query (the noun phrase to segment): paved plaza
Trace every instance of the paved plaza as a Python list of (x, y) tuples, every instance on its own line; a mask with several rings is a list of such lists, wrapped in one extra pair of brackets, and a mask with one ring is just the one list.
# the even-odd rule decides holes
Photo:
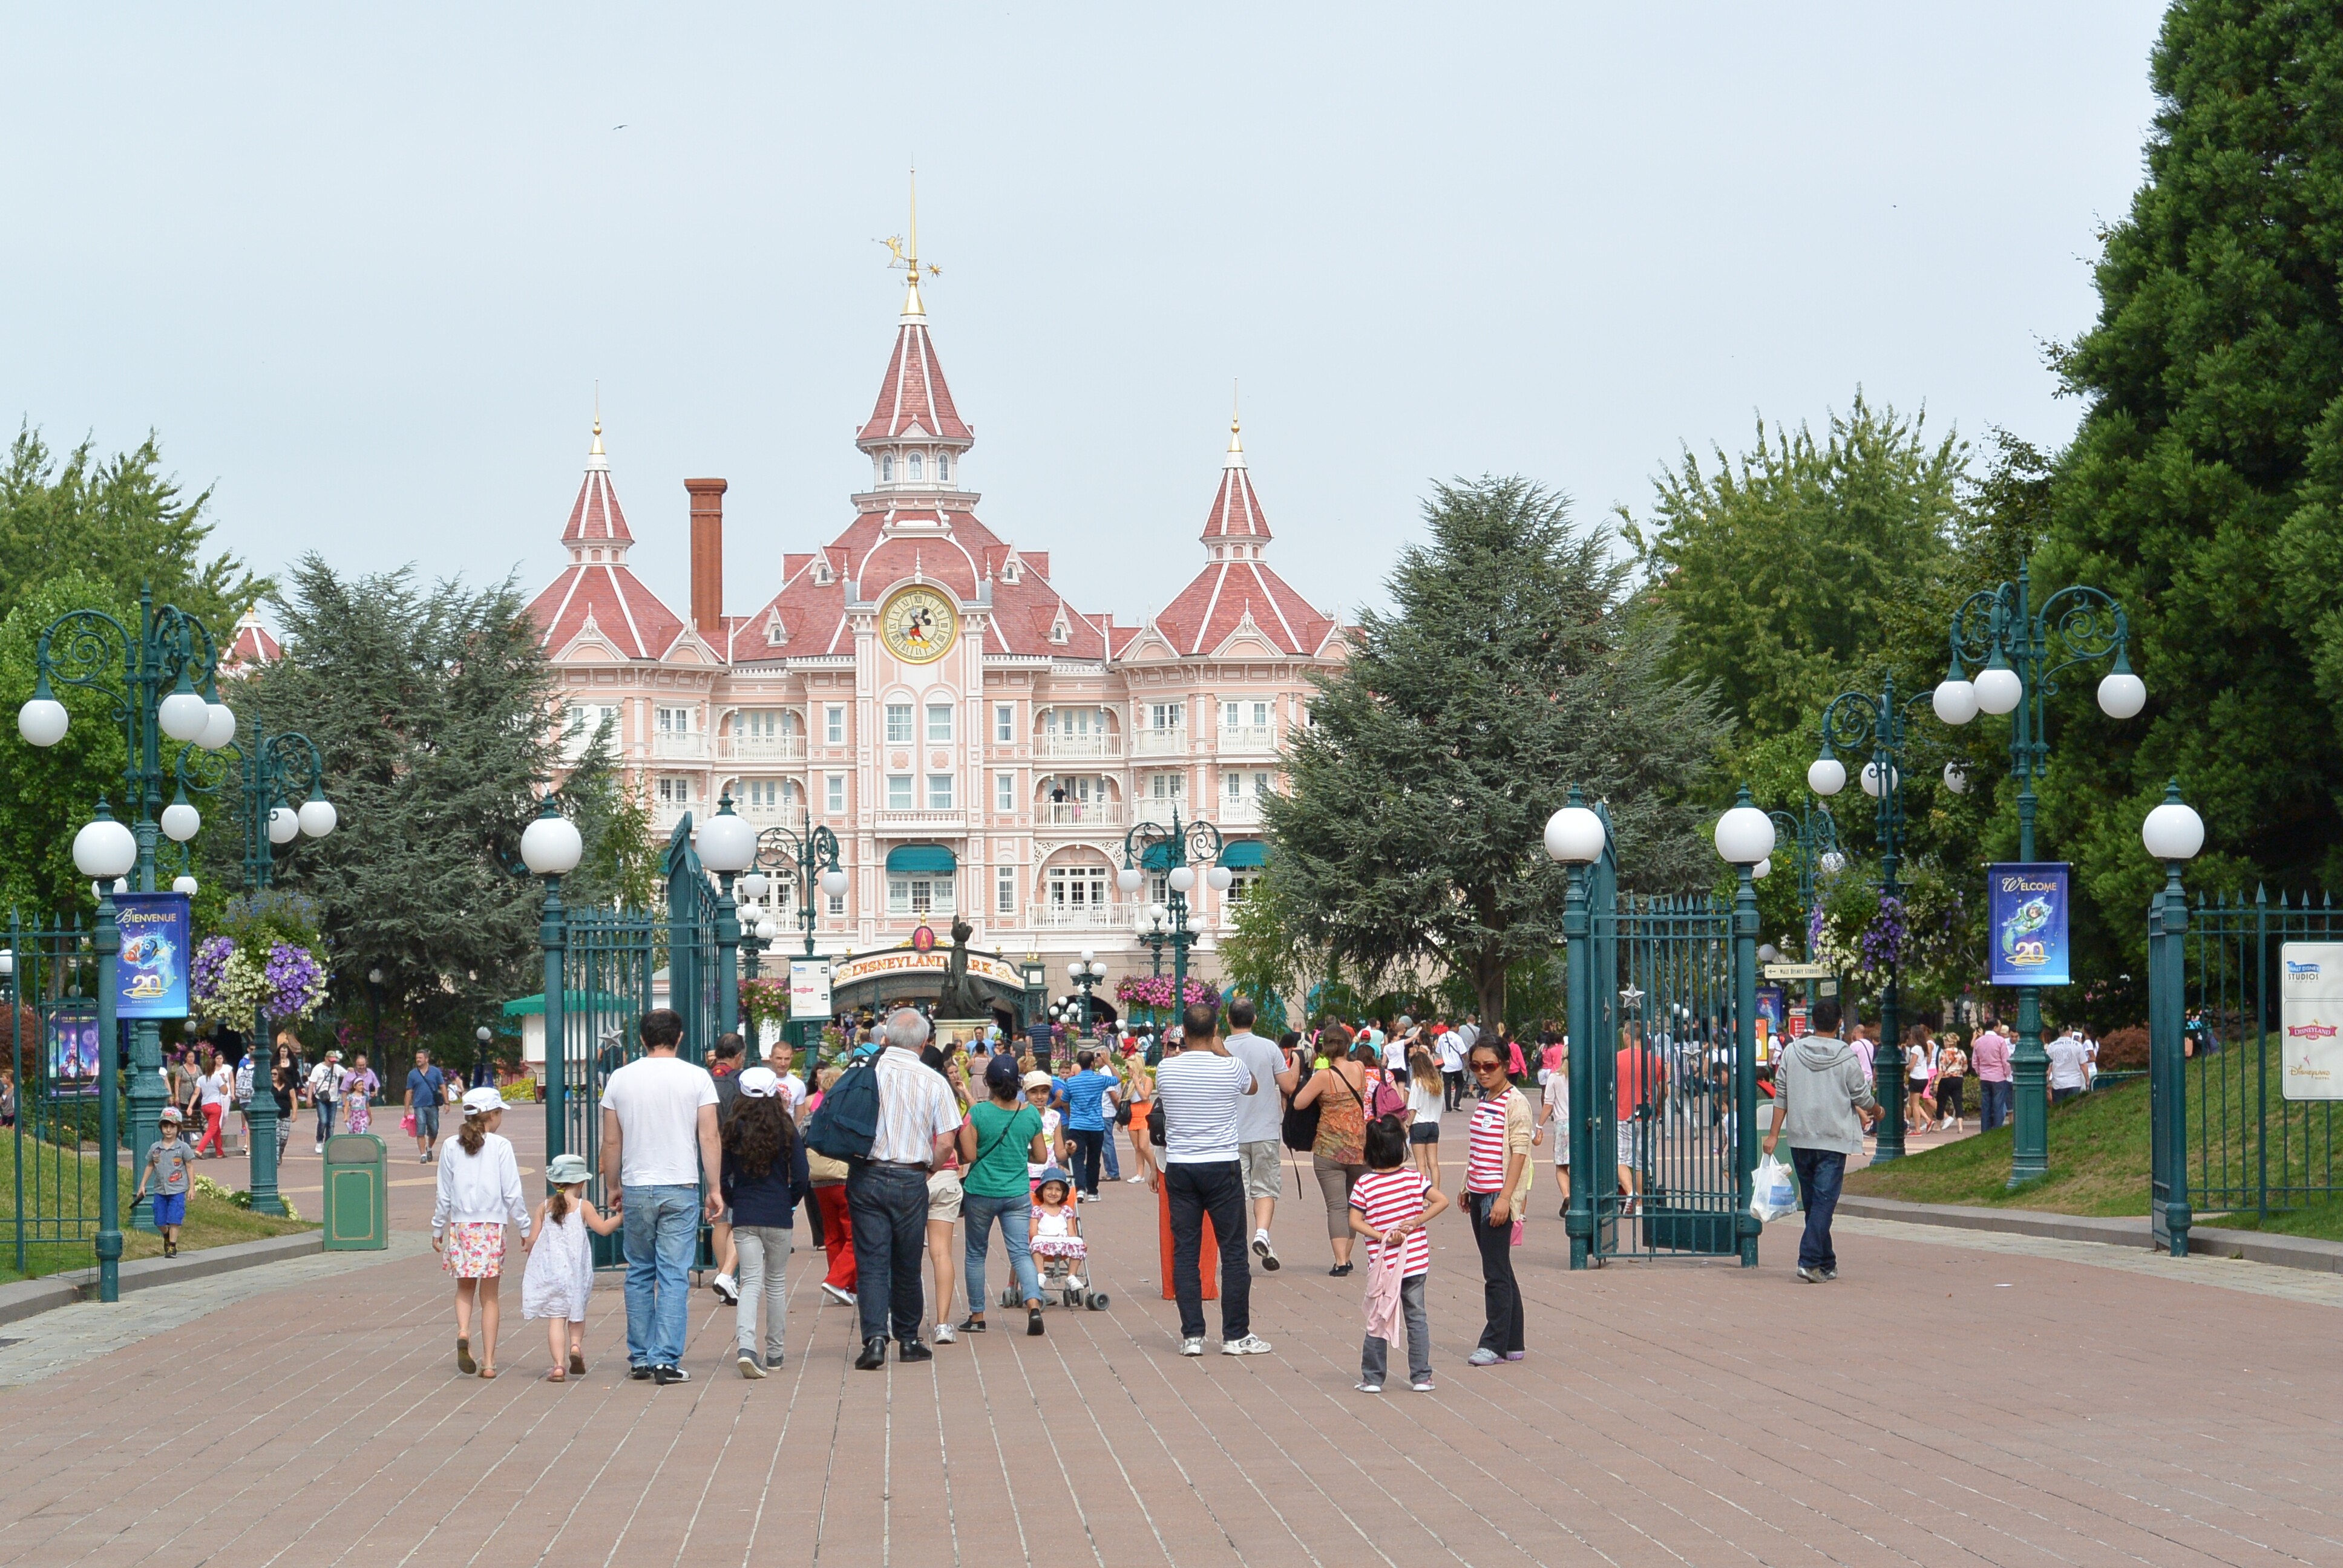
[[(2172, 1563), (2343, 1561), (2336, 1474), (2343, 1373), (2332, 1351), (2343, 1279), (2261, 1266), (1873, 1221), (1843, 1221), (1839, 1283), (1798, 1286), (1786, 1232), (1768, 1233), (1765, 1266), (1624, 1264), (1573, 1276), (1547, 1201), (1521, 1254), (1532, 1316), (1528, 1361), (1483, 1372), (1462, 1364), (1478, 1332), (1478, 1271), (1455, 1221), (1437, 1222), (1431, 1297), (1438, 1391), (1355, 1393), (1361, 1285), (1326, 1278), (1316, 1191), (1281, 1210), (1285, 1270), (1256, 1280), (1254, 1322), (1274, 1355), (1183, 1362), (1157, 1280), (1152, 1198), (1126, 1184), (1084, 1211), (1110, 1311), (1051, 1312), (1047, 1338), (997, 1332), (941, 1349), (932, 1365), (853, 1372), (851, 1314), (820, 1297), (806, 1248), (792, 1263), (789, 1368), (759, 1383), (731, 1371), (731, 1313), (699, 1293), (683, 1388), (625, 1381), (620, 1292), (597, 1292), (585, 1380), (545, 1383), (541, 1326), (508, 1318), (496, 1382), (454, 1373), (448, 1286), (411, 1239), (427, 1218), (428, 1185), (394, 1187), (395, 1251), (277, 1265), (7, 1325), (0, 1374), (0, 1564), (669, 1563)], [(527, 1167), (538, 1162), (533, 1115), (508, 1122)], [(287, 1189), (316, 1182), (300, 1143)], [(411, 1152), (393, 1178), (424, 1182)]]

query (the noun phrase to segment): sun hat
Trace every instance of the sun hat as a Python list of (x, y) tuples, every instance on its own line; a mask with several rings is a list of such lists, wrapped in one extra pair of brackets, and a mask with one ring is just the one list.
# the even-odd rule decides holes
[(166, 1106), (159, 1111), (160, 1120), (176, 1121), (182, 1120), (182, 1113), (176, 1107)]
[(467, 1091), (462, 1098), (462, 1103), (468, 1115), (490, 1113), (507, 1109), (507, 1104), (498, 1089), (492, 1086), (484, 1086)]
[(1048, 1072), (1037, 1069), (1026, 1073), (1021, 1080), (1022, 1087), (1029, 1091), (1035, 1088), (1049, 1088), (1052, 1083), (1052, 1080)]
[(592, 1179), (589, 1168), (582, 1157), (574, 1153), (564, 1153), (552, 1160), (547, 1168), (546, 1176), (548, 1183), (557, 1186), (565, 1186), (586, 1182)]
[(1063, 1184), (1071, 1191), (1073, 1183), (1070, 1173), (1052, 1163), (1033, 1179), (1034, 1191), (1038, 1194), (1041, 1188), (1053, 1181)]
[(740, 1097), (753, 1099), (773, 1098), (780, 1092), (781, 1081), (779, 1075), (770, 1069), (760, 1065), (745, 1070), (738, 1076), (738, 1088)]

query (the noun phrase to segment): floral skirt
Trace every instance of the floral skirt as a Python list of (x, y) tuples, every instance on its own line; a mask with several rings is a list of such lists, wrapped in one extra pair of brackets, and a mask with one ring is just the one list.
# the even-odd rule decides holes
[(505, 1225), (500, 1222), (457, 1222), (448, 1226), (443, 1250), (443, 1271), (461, 1279), (499, 1278), (505, 1248)]
[(1044, 1258), (1061, 1258), (1075, 1261), (1083, 1261), (1087, 1255), (1086, 1241), (1081, 1237), (1062, 1237), (1059, 1238), (1034, 1240), (1030, 1245), (1032, 1255)]
[(368, 1102), (364, 1097), (346, 1099), (343, 1103), (346, 1112), (346, 1130), (350, 1132), (361, 1134), (368, 1132), (370, 1128), (370, 1118)]

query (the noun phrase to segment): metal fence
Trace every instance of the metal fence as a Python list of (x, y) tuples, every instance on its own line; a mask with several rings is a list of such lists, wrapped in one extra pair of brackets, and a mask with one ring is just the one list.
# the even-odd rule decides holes
[(93, 1265), (96, 1233), (101, 1227), (99, 1161), (112, 1153), (98, 1146), (99, 1095), (119, 1091), (101, 1074), (98, 956), (94, 928), (26, 926), (13, 913), (7, 929), (12, 973), (7, 978), (9, 1065), (14, 1074), (15, 1117), (5, 1146), (13, 1189), (7, 1266), (19, 1278)]
[(2158, 896), (2150, 912), (2152, 1213), (2157, 1243), (2184, 1254), (2187, 1230), (2198, 1216), (2229, 1214), (2256, 1218), (2337, 1198), (2335, 1103), (2284, 1099), (2279, 967), (2286, 942), (2343, 940), (2343, 922), (2328, 894), (2319, 900), (2227, 897), (2183, 902), (2176, 884)]

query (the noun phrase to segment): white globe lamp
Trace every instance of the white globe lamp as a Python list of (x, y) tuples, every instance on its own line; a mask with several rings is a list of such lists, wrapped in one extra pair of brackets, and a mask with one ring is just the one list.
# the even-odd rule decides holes
[(299, 826), (297, 812), (282, 806), (271, 809), (267, 822), (267, 832), (271, 844), (281, 845), (290, 842), (298, 835)]
[(1968, 788), (1968, 776), (1965, 765), (1957, 760), (1946, 762), (1942, 772), (1943, 782), (1948, 790), (1956, 795), (1966, 794)]
[(192, 898), (198, 890), (197, 879), (190, 874), (182, 873), (175, 879), (172, 887), (173, 891)]
[(231, 743), (236, 738), (237, 720), (233, 709), (224, 703), (213, 702), (207, 705), (207, 716), (204, 729), (196, 743), (204, 749), (216, 751)]
[(1769, 874), (1771, 868), (1770, 856), (1759, 861), (1752, 869), (1751, 873), (1753, 879), (1761, 879)]
[(576, 826), (567, 819), (552, 811), (549, 804), (545, 814), (529, 822), (522, 836), (521, 855), (530, 873), (539, 876), (562, 876), (573, 871), (582, 858), (582, 839)]
[(313, 838), (321, 838), (328, 835), (335, 829), (338, 820), (337, 809), (321, 796), (314, 796), (299, 807), (297, 816), (299, 829), (304, 835)]
[(50, 695), (46, 682), (44, 678), (36, 688), (35, 695), (20, 707), (18, 720), (20, 734), (28, 744), (41, 748), (52, 747), (64, 738), (69, 725), (69, 714), (64, 704)]
[(2148, 854), (2162, 861), (2191, 860), (2202, 849), (2205, 832), (2200, 815), (2180, 799), (2177, 779), (2168, 786), (2165, 800), (2151, 810), (2143, 821), (2142, 839)]
[(739, 878), (737, 886), (742, 896), (752, 901), (761, 900), (769, 887), (769, 880), (762, 871), (751, 869)]
[(744, 819), (732, 812), (728, 799), (720, 806), (718, 813), (699, 823), (698, 850), (705, 869), (717, 874), (737, 873), (748, 869), (754, 861), (758, 831)]
[(1978, 674), (1975, 681), (1975, 691), (1979, 709), (1986, 713), (1997, 716), (2008, 714), (2017, 707), (2024, 695), (2023, 682), (2017, 672), (2004, 664), (1997, 662)]
[(1137, 892), (1141, 888), (1144, 879), (1141, 872), (1137, 868), (1126, 867), (1117, 872), (1116, 884), (1120, 891), (1127, 895)]
[(841, 869), (830, 868), (820, 873), (820, 883), (824, 892), (833, 897), (842, 897), (848, 890), (850, 878)]
[(1843, 871), (1847, 864), (1847, 859), (1844, 853), (1836, 849), (1827, 850), (1820, 859), (1821, 869), (1827, 874), (1835, 875)]
[(163, 809), (158, 821), (164, 834), (173, 841), (184, 843), (194, 837), (202, 825), (199, 810), (182, 797)]
[(72, 849), (74, 861), (79, 873), (103, 882), (126, 877), (136, 863), (137, 843), (131, 828), (112, 819), (101, 806), (101, 815), (77, 831)]
[(1808, 788), (1815, 795), (1827, 798), (1837, 795), (1844, 788), (1846, 781), (1846, 771), (1844, 764), (1832, 755), (1825, 754), (1810, 764), (1807, 772)]
[(1233, 874), (1228, 867), (1216, 863), (1208, 868), (1205, 873), (1206, 884), (1216, 892), (1225, 892), (1232, 885), (1234, 879)]
[(1875, 799), (1881, 794), (1881, 780), (1884, 776), (1891, 787), (1900, 784), (1900, 772), (1890, 766), (1883, 775), (1878, 763), (1875, 761), (1865, 763), (1861, 775), (1861, 784), (1865, 794)]
[(1737, 803), (1720, 817), (1715, 830), (1715, 840), (1719, 855), (1729, 863), (1754, 867), (1768, 859), (1775, 841), (1775, 829), (1768, 814), (1751, 804), (1745, 788), (1741, 793)]
[(2097, 702), (2104, 712), (2113, 719), (2127, 719), (2135, 717), (2143, 709), (2147, 696), (2145, 685), (2137, 676), (2120, 665), (2102, 679), (2097, 688)]
[(1932, 707), (1940, 721), (1952, 726), (1965, 725), (1975, 718), (1978, 710), (1977, 688), (1970, 681), (1956, 675), (1938, 683), (1932, 694)]
[(1550, 817), (1544, 831), (1544, 849), (1552, 859), (1564, 864), (1589, 864), (1600, 859), (1607, 833), (1600, 815), (1581, 804), (1571, 804), (1560, 809)]
[(174, 740), (184, 743), (195, 741), (205, 733), (209, 719), (208, 706), (201, 696), (193, 690), (183, 673), (179, 688), (162, 699), (157, 708), (157, 719), (165, 734)]
[(1197, 875), (1192, 867), (1182, 865), (1172, 869), (1167, 879), (1167, 884), (1172, 891), (1184, 895), (1193, 889)]

